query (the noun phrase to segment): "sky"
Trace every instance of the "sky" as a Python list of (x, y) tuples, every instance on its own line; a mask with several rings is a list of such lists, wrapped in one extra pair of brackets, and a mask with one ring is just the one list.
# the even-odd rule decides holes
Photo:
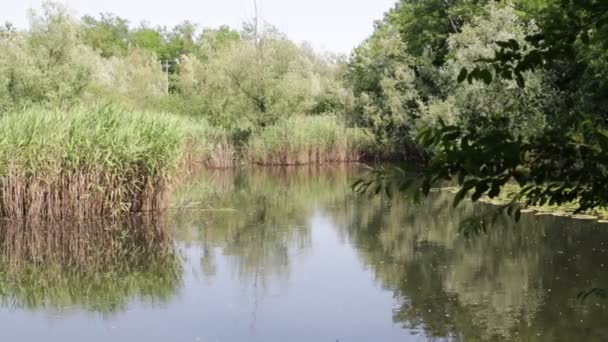
[[(260, 17), (276, 27), (297, 43), (308, 42), (317, 50), (347, 54), (373, 32), (374, 21), (382, 18), (383, 14), (392, 7), (397, 0), (257, 0)], [(79, 16), (104, 12), (114, 13), (129, 20), (132, 26), (136, 26), (143, 21), (155, 26), (172, 26), (188, 20), (206, 27), (217, 27), (221, 25), (228, 25), (234, 28), (240, 28), (243, 22), (254, 17), (253, 0), (60, 0)], [(8, 21), (20, 28), (27, 28), (27, 12), (29, 8), (39, 8), (43, 0), (1, 0), (0, 23)]]

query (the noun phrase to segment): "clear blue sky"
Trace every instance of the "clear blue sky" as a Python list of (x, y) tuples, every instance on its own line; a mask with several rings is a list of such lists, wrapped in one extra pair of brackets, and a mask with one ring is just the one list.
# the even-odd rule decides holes
[[(296, 42), (309, 41), (315, 48), (335, 52), (348, 53), (372, 32), (374, 21), (381, 18), (385, 12), (391, 8), (397, 0), (258, 0), (261, 14), (264, 20), (274, 25)], [(154, 25), (172, 26), (185, 20), (189, 20), (207, 27), (216, 27), (224, 24), (240, 29), (242, 22), (253, 16), (253, 0), (60, 0), (74, 10), (78, 16), (103, 12), (110, 12), (130, 20), (132, 26), (144, 21)], [(32, 7), (39, 8), (43, 0), (2, 0), (0, 7), (0, 22), (9, 21), (21, 28), (27, 27), (27, 10)]]

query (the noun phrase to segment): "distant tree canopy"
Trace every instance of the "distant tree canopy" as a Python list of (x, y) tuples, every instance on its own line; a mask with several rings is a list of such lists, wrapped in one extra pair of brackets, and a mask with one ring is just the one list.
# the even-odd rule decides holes
[(19, 108), (42, 104), (54, 107), (68, 107), (81, 102), (110, 102), (140, 109), (151, 109), (198, 117), (229, 131), (236, 136), (245, 138), (255, 131), (295, 115), (340, 114), (350, 101), (349, 93), (337, 75), (341, 67), (334, 58), (317, 54), (307, 46), (298, 46), (269, 24), (261, 22), (246, 22), (239, 31), (223, 25), (217, 28), (201, 28), (188, 20), (172, 28), (154, 27), (145, 23), (132, 27), (127, 20), (111, 13), (75, 18), (65, 6), (55, 2), (45, 2), (41, 9), (31, 12), (29, 29), (21, 31), (8, 24), (0, 27), (0, 48), (4, 52), (0, 56), (0, 115)]

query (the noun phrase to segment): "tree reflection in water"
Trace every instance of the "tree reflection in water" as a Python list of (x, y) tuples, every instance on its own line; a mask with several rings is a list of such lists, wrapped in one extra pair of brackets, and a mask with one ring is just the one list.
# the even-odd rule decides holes
[(430, 338), (463, 341), (608, 341), (608, 311), (603, 301), (593, 298), (583, 303), (575, 297), (580, 290), (608, 284), (605, 268), (608, 234), (604, 225), (549, 216), (524, 215), (518, 225), (505, 218), (485, 235), (469, 238), (458, 235), (460, 221), (491, 207), (483, 205), (465, 204), (453, 210), (451, 194), (439, 192), (417, 204), (405, 198), (364, 197), (353, 194), (349, 187), (357, 171), (351, 168), (304, 168), (295, 170), (279, 169), (254, 169), (225, 173), (209, 173), (175, 194), (174, 203), (179, 208), (163, 218), (140, 216), (120, 221), (58, 225), (16, 225), (3, 222), (0, 231), (0, 294), (3, 306), (31, 309), (78, 309), (109, 314), (123, 311), (131, 301), (139, 300), (155, 304), (169, 302), (182, 287), (182, 261), (177, 249), (192, 247), (201, 256), (200, 267), (205, 278), (212, 282), (219, 267), (233, 271), (237, 285), (245, 285), (253, 295), (253, 323), (257, 313), (257, 305), (271, 285), (292, 278), (300, 256), (315, 252), (314, 218), (322, 217), (326, 229), (333, 229), (352, 247), (363, 266), (371, 271), (378, 284), (393, 295), (395, 303), (392, 316), (394, 323), (422, 332)]
[(460, 237), (458, 227), (462, 220), (491, 207), (468, 203), (456, 209), (452, 208), (452, 195), (448, 193), (437, 193), (418, 204), (402, 198), (388, 199), (357, 199), (348, 204), (342, 214), (335, 217), (349, 238), (358, 248), (363, 262), (372, 267), (379, 282), (393, 292), (399, 304), (394, 313), (394, 320), (408, 327), (422, 327), (429, 336), (450, 337), (456, 340), (477, 341), (497, 340), (550, 341), (569, 341), (586, 336), (592, 340), (607, 340), (608, 331), (601, 322), (608, 317), (604, 302), (582, 303), (576, 300), (577, 292), (589, 286), (608, 283), (608, 278), (601, 272), (606, 255), (604, 240), (608, 242), (608, 233), (603, 225), (548, 216), (525, 215), (517, 225), (508, 218), (499, 221), (486, 235), (470, 238)]
[[(314, 210), (321, 211), (333, 220), (338, 231), (355, 246), (363, 263), (372, 269), (378, 282), (386, 289), (393, 292), (397, 305), (393, 313), (393, 321), (409, 328), (422, 328), (429, 337), (471, 341), (503, 340), (508, 341), (568, 341), (583, 337), (589, 340), (608, 340), (608, 330), (603, 323), (608, 317), (604, 302), (582, 303), (575, 298), (579, 290), (608, 283), (608, 278), (602, 270), (606, 257), (607, 230), (600, 224), (547, 216), (524, 215), (519, 225), (506, 218), (493, 227), (487, 235), (469, 238), (459, 235), (458, 227), (461, 221), (491, 207), (484, 205), (465, 204), (453, 210), (451, 194), (439, 192), (417, 204), (405, 198), (371, 198), (354, 195), (348, 187), (357, 171), (352, 169), (326, 170), (314, 169), (282, 170), (254, 170), (228, 175), (215, 174), (205, 177), (205, 182), (181, 197), (181, 203), (192, 201), (206, 204), (208, 208), (230, 208), (236, 211), (212, 211), (176, 214), (181, 238), (203, 244), (202, 268), (209, 275), (213, 274), (216, 252), (228, 255), (241, 280), (250, 280), (256, 288), (264, 288), (271, 279), (288, 277), (292, 255), (312, 249), (308, 222)], [(195, 233), (186, 227), (198, 227)]]

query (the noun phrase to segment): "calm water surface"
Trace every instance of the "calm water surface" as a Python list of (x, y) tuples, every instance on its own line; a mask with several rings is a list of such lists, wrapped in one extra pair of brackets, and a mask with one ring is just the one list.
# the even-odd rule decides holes
[[(298, 170), (254, 170), (205, 174), (176, 194), (173, 203), (181, 208), (160, 219), (133, 218), (128, 222), (49, 228), (43, 233), (4, 227), (0, 242), (0, 341), (328, 341), (608, 341), (608, 310), (605, 300), (592, 298), (583, 303), (576, 299), (577, 292), (598, 286), (608, 287), (607, 271), (608, 225), (543, 216), (525, 215), (518, 226), (505, 219), (487, 235), (467, 240), (458, 234), (458, 222), (489, 208), (467, 204), (454, 210), (448, 193), (436, 193), (418, 205), (402, 198), (362, 198), (353, 195), (348, 186), (357, 172), (349, 169)], [(134, 235), (120, 233), (126, 225)]]

